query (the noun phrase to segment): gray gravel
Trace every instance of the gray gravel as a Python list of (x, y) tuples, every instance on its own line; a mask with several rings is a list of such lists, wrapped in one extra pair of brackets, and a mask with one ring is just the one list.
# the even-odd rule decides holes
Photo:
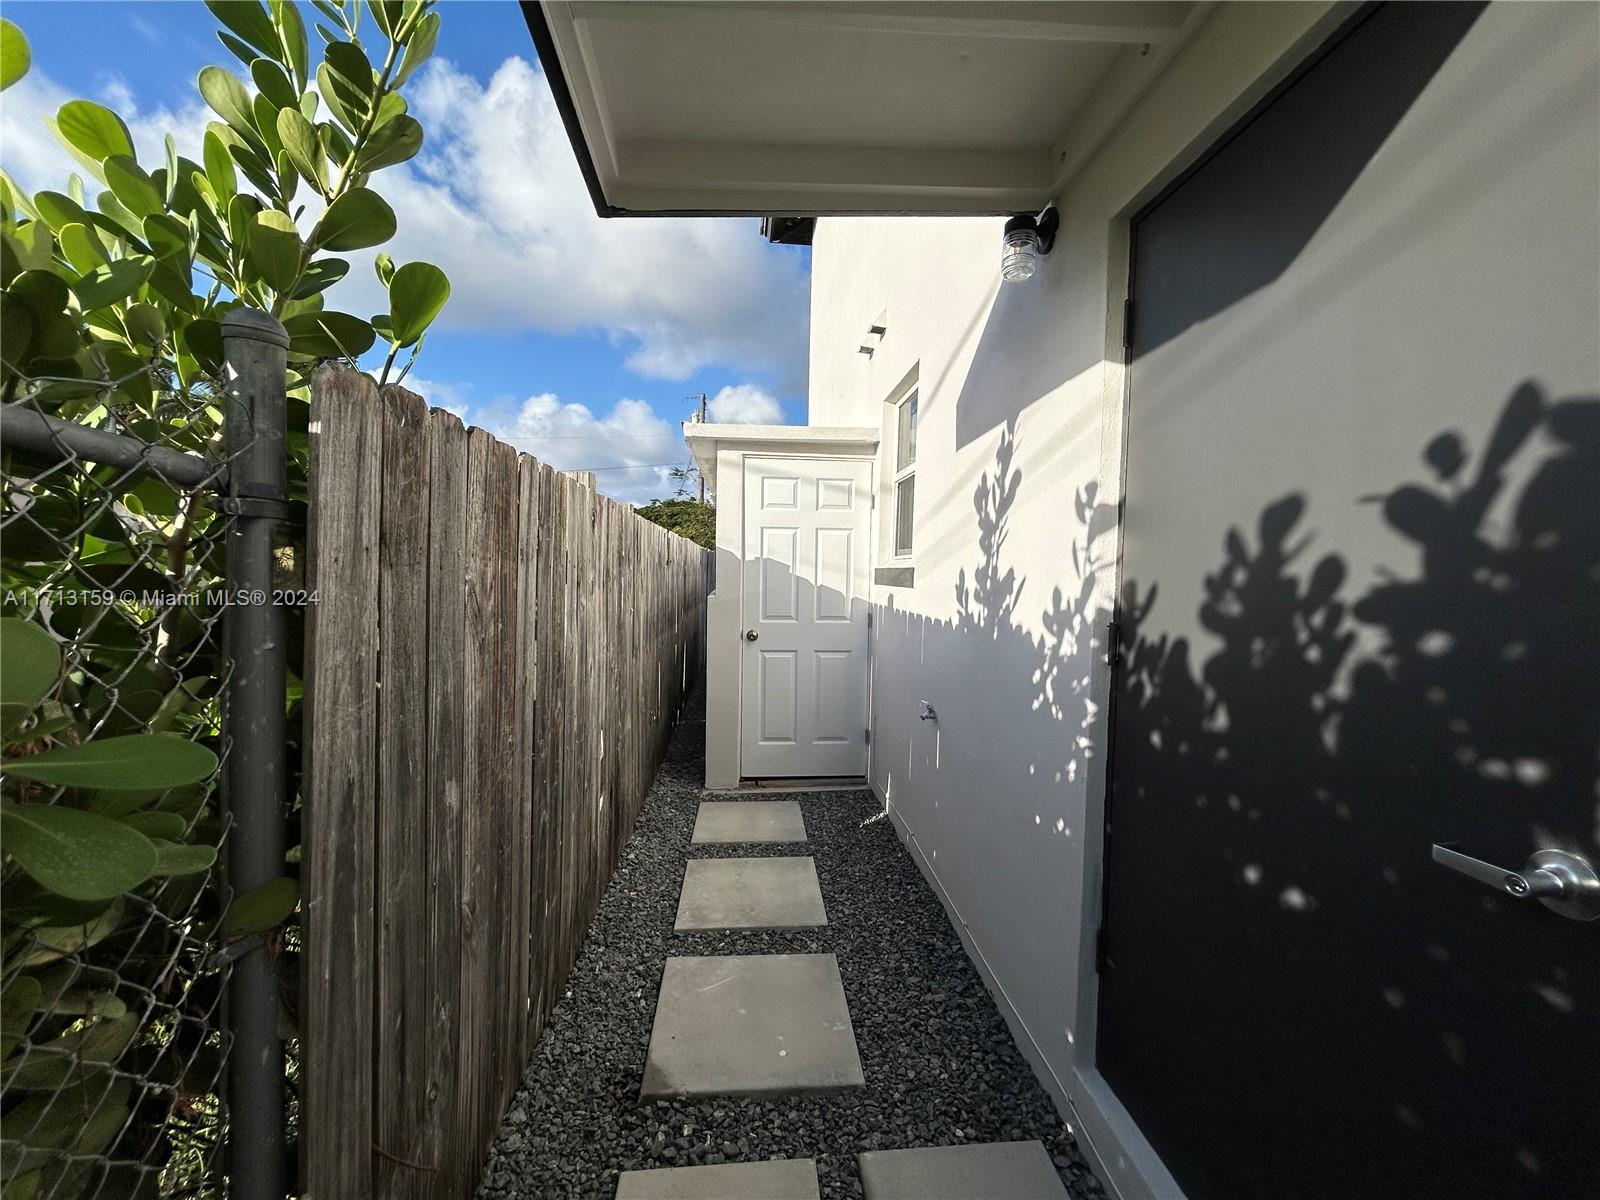
[[(795, 1156), (815, 1159), (824, 1198), (862, 1196), (855, 1154), (865, 1150), (1024, 1139), (1041, 1140), (1073, 1197), (1101, 1197), (1101, 1189), (1022, 1057), (933, 893), (867, 792), (799, 793), (810, 838), (806, 846), (690, 846), (703, 762), (703, 719), (694, 707), (678, 730), (559, 1002), (525, 1070), (523, 1085), (504, 1117), (479, 1189), (479, 1197), (613, 1197), (619, 1171)], [(837, 954), (867, 1083), (861, 1090), (836, 1096), (638, 1102), (638, 1094), (664, 960), (671, 955), (776, 953), (832, 952)], [(813, 854), (830, 925), (814, 930), (673, 934), (672, 928), (686, 858)]]

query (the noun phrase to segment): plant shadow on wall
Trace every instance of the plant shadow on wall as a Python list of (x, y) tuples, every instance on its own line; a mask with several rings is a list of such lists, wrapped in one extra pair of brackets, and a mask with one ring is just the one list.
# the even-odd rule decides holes
[[(1097, 570), (1088, 553), (1089, 534), (1112, 516), (1091, 480), (1073, 492), (1074, 521), (1062, 521), (1062, 541), (1070, 541), (1070, 569), (1048, 572), (1060, 580), (1029, 620), (1030, 580), (1012, 565), (1008, 542), (1024, 479), (1014, 418), (1000, 429), (991, 467), (982, 474), (972, 495), (978, 560), (957, 572), (954, 619), (936, 620), (889, 605), (879, 610), (874, 658), (896, 697), (927, 698), (937, 710), (937, 721), (919, 722), (910, 705), (893, 702), (881, 691), (874, 729), (877, 780), (917, 836), (919, 848), (942, 876), (947, 869), (994, 887), (994, 868), (1005, 864), (1005, 905), (984, 904), (962, 913), (985, 956), (1002, 972), (1009, 968), (1049, 979), (1036, 996), (1063, 994), (1071, 985), (1070, 955), (1051, 951), (1046, 962), (1033, 961), (1039, 944), (1024, 945), (1000, 927), (1017, 910), (1039, 913), (1065, 937), (1071, 907), (1058, 884), (1077, 828), (1090, 757), (1097, 752), (1090, 734), (1094, 718), (1089, 693), (1090, 665), (1108, 614), (1093, 609)], [(1056, 1018), (1024, 997), (1013, 997), (1030, 1029)]]
[(1077, 535), (1070, 543), (1070, 560), (1077, 591), (1068, 597), (1059, 585), (1053, 587), (1049, 607), (1039, 614), (1044, 636), (1038, 638), (1013, 621), (1027, 581), (1003, 562), (1010, 515), (1017, 501), (1024, 473), (1015, 464), (1017, 446), (1014, 419), (1005, 425), (997, 447), (993, 472), (982, 475), (973, 496), (980, 558), (969, 585), (965, 570), (959, 571), (955, 591), (957, 610), (955, 631), (962, 634), (977, 633), (1018, 646), (1031, 685), (1025, 691), (1029, 713), (1057, 730), (1047, 735), (1048, 751), (1027, 765), (1031, 775), (1047, 765), (1051, 782), (1076, 781), (1086, 768), (1090, 750), (1089, 664), (1096, 628), (1104, 625), (1091, 610), (1097, 571), (1087, 552), (1089, 532), (1109, 515), (1109, 508), (1097, 505), (1098, 484), (1091, 480), (1073, 494)]
[[(1203, 583), (1204, 649), (1157, 631), (1158, 587), (1130, 579), (1121, 604), (1123, 663), (1116, 676), (1111, 855), (1110, 931), (1113, 967), (1103, 980), (1099, 1058), (1107, 1077), (1164, 1154), (1212, 1163), (1220, 1194), (1259, 1194), (1275, 1162), (1295, 1161), (1295, 1177), (1362, 1194), (1392, 1194), (1397, 1163), (1422, 1195), (1426, 1179), (1475, 1177), (1513, 1195), (1595, 1158), (1584, 1105), (1556, 1106), (1600, 1072), (1591, 928), (1492, 892), (1430, 862), (1431, 843), (1449, 840), (1515, 869), (1534, 848), (1560, 846), (1596, 857), (1600, 730), (1600, 400), (1549, 400), (1529, 384), (1513, 393), (1481, 451), (1453, 432), (1434, 437), (1421, 456), (1434, 481), (1370, 497), (1375, 522), (1416, 549), (1419, 570), (1353, 590), (1343, 556), (1315, 550), (1304, 497), (1290, 494), (1264, 506), (1251, 531), (1219, 531), (1223, 559)], [(979, 561), (958, 576), (952, 622), (884, 607), (876, 654), (897, 695), (918, 687), (939, 709), (934, 723), (879, 699), (880, 779), (936, 870), (975, 873), (994, 889), (1002, 866), (1007, 907), (1063, 904), (1059, 870), (1096, 738), (1088, 678), (1108, 613), (1096, 610), (1088, 534), (1110, 516), (1090, 483), (1075, 492), (1068, 585), (1054, 589), (1035, 635), (1020, 624), (1030, 580), (1008, 561), (1009, 524), (1024, 482), (1010, 423), (973, 497)], [(991, 914), (963, 912), (986, 957), (1027, 956)], [(1021, 966), (1071, 980), (1070, 951)], [(1542, 1048), (1536, 1084), (1525, 1076), (1508, 1047)], [(1033, 1029), (1049, 1014), (1021, 1012)]]
[(1600, 1067), (1594, 929), (1498, 894), (1430, 862), (1430, 844), (1444, 840), (1512, 869), (1544, 846), (1596, 856), (1600, 761), (1600, 399), (1550, 400), (1528, 383), (1513, 392), (1476, 460), (1461, 435), (1443, 432), (1422, 453), (1435, 481), (1376, 496), (1385, 524), (1418, 551), (1416, 577), (1385, 577), (1348, 603), (1345, 561), (1335, 552), (1314, 556), (1303, 496), (1287, 495), (1262, 510), (1253, 537), (1227, 530), (1222, 564), (1206, 579), (1199, 623), (1215, 639), (1201, 663), (1188, 641), (1154, 632), (1159, 588), (1127, 581), (1122, 604), (1124, 663), (1117, 676), (1108, 871), (1111, 968), (1103, 981), (1099, 1059), (1108, 1079), (1169, 1162), (1201, 1163), (1202, 1193), (1251, 1194), (1271, 1173), (1258, 1148), (1270, 1144), (1304, 1189), (1410, 1191), (1467, 1179), (1484, 1194), (1517, 1194), (1600, 1168), (1589, 1100)]

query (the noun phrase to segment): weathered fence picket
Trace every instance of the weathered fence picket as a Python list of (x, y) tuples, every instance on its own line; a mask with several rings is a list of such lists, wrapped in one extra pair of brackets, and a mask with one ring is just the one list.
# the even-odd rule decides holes
[[(378, 712), (379, 634), (377, 618), (383, 436), (382, 410), (371, 384), (352, 373), (326, 373), (319, 378), (316, 418), (321, 430), (312, 442), (309, 474), (308, 587), (318, 599), (307, 614), (305, 700), (306, 741), (302, 788), (317, 801), (303, 813), (304, 1020), (315, 1033), (315, 1053), (302, 1056), (302, 1124), (313, 1196), (371, 1195), (370, 1153), (339, 1132), (340, 1127), (372, 1128), (373, 1110), (374, 937)], [(324, 1114), (324, 1119), (304, 1120), (309, 1113)]]
[[(428, 692), (428, 575), (430, 463), (426, 407), (417, 396), (392, 390), (383, 397), (382, 513), (380, 517), (378, 627), (383, 633), (379, 649), (380, 680), (390, 695), (414, 698), (412, 703), (378, 705), (377, 808), (377, 989), (375, 1026), (378, 1040), (392, 1048), (378, 1060), (377, 1091), (395, 1100), (376, 1112), (376, 1143), (387, 1146), (421, 1125), (428, 1110), (426, 1088), (413, 1085), (428, 1077), (429, 957), (414, 950), (428, 944), (430, 924), (428, 876), (429, 827), (427, 822)], [(416, 1195), (404, 1174), (387, 1161), (376, 1166), (379, 1193), (392, 1196)]]
[(424, 1084), (430, 1121), (414, 1132), (417, 1161), (433, 1168), (437, 1178), (429, 1178), (386, 1157), (380, 1160), (381, 1178), (406, 1181), (411, 1196), (439, 1195), (458, 1174), (451, 1161), (459, 1063), (456, 1042), (461, 972), (462, 819), (465, 736), (465, 622), (444, 615), (464, 613), (466, 605), (465, 541), (468, 518), (466, 503), (468, 433), (453, 414), (435, 410), (426, 415), (430, 472), (427, 508), (429, 514), (427, 656), (428, 750), (425, 823), (429, 831), (428, 894), (429, 1023)]
[(371, 1195), (447, 1200), (471, 1196), (499, 1118), (560, 990), (643, 800), (684, 695), (699, 671), (709, 555), (612, 501), (396, 387), (380, 391), (362, 375), (332, 366), (318, 374), (313, 399), (309, 586), (318, 592), (308, 634), (303, 888), (306, 912), (302, 1108), (304, 1193), (317, 1199)]

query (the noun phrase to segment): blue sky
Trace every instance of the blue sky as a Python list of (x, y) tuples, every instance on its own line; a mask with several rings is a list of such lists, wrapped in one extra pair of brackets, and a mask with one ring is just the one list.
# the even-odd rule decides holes
[[(804, 422), (810, 251), (765, 244), (753, 219), (601, 220), (594, 215), (517, 4), (507, 0), (445, 0), (435, 59), (406, 88), (428, 137), (421, 157), (374, 178), (399, 215), (400, 233), (387, 248), (399, 263), (422, 258), (446, 268), (454, 292), (413, 373), (418, 391), (560, 468), (599, 468), (601, 489), (632, 502), (672, 493), (663, 464), (688, 462), (678, 429), (704, 391), (711, 399), (713, 419)], [(22, 28), (33, 48), (34, 70), (0, 102), (0, 162), (27, 190), (61, 186), (73, 165), (54, 144), (41, 119), (75, 95), (106, 102), (127, 120), (144, 157), (159, 162), (161, 137), (168, 130), (194, 159), (209, 114), (195, 91), (194, 78), (205, 65), (240, 66), (215, 38), (216, 21), (198, 0), (7, 0), (6, 16)], [(366, 316), (382, 309), (381, 294), (364, 260), (330, 296), (330, 305)], [(302, 3), (308, 26), (318, 14)]]

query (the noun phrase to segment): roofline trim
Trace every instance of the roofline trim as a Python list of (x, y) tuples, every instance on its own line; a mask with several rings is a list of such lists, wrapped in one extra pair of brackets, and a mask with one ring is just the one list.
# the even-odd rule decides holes
[(540, 0), (522, 0), (520, 5), (542, 69), (548, 81), (556, 107), (575, 155), (589, 195), (598, 216), (606, 218), (625, 214), (626, 210), (619, 209), (608, 201), (587, 143), (550, 27)]

